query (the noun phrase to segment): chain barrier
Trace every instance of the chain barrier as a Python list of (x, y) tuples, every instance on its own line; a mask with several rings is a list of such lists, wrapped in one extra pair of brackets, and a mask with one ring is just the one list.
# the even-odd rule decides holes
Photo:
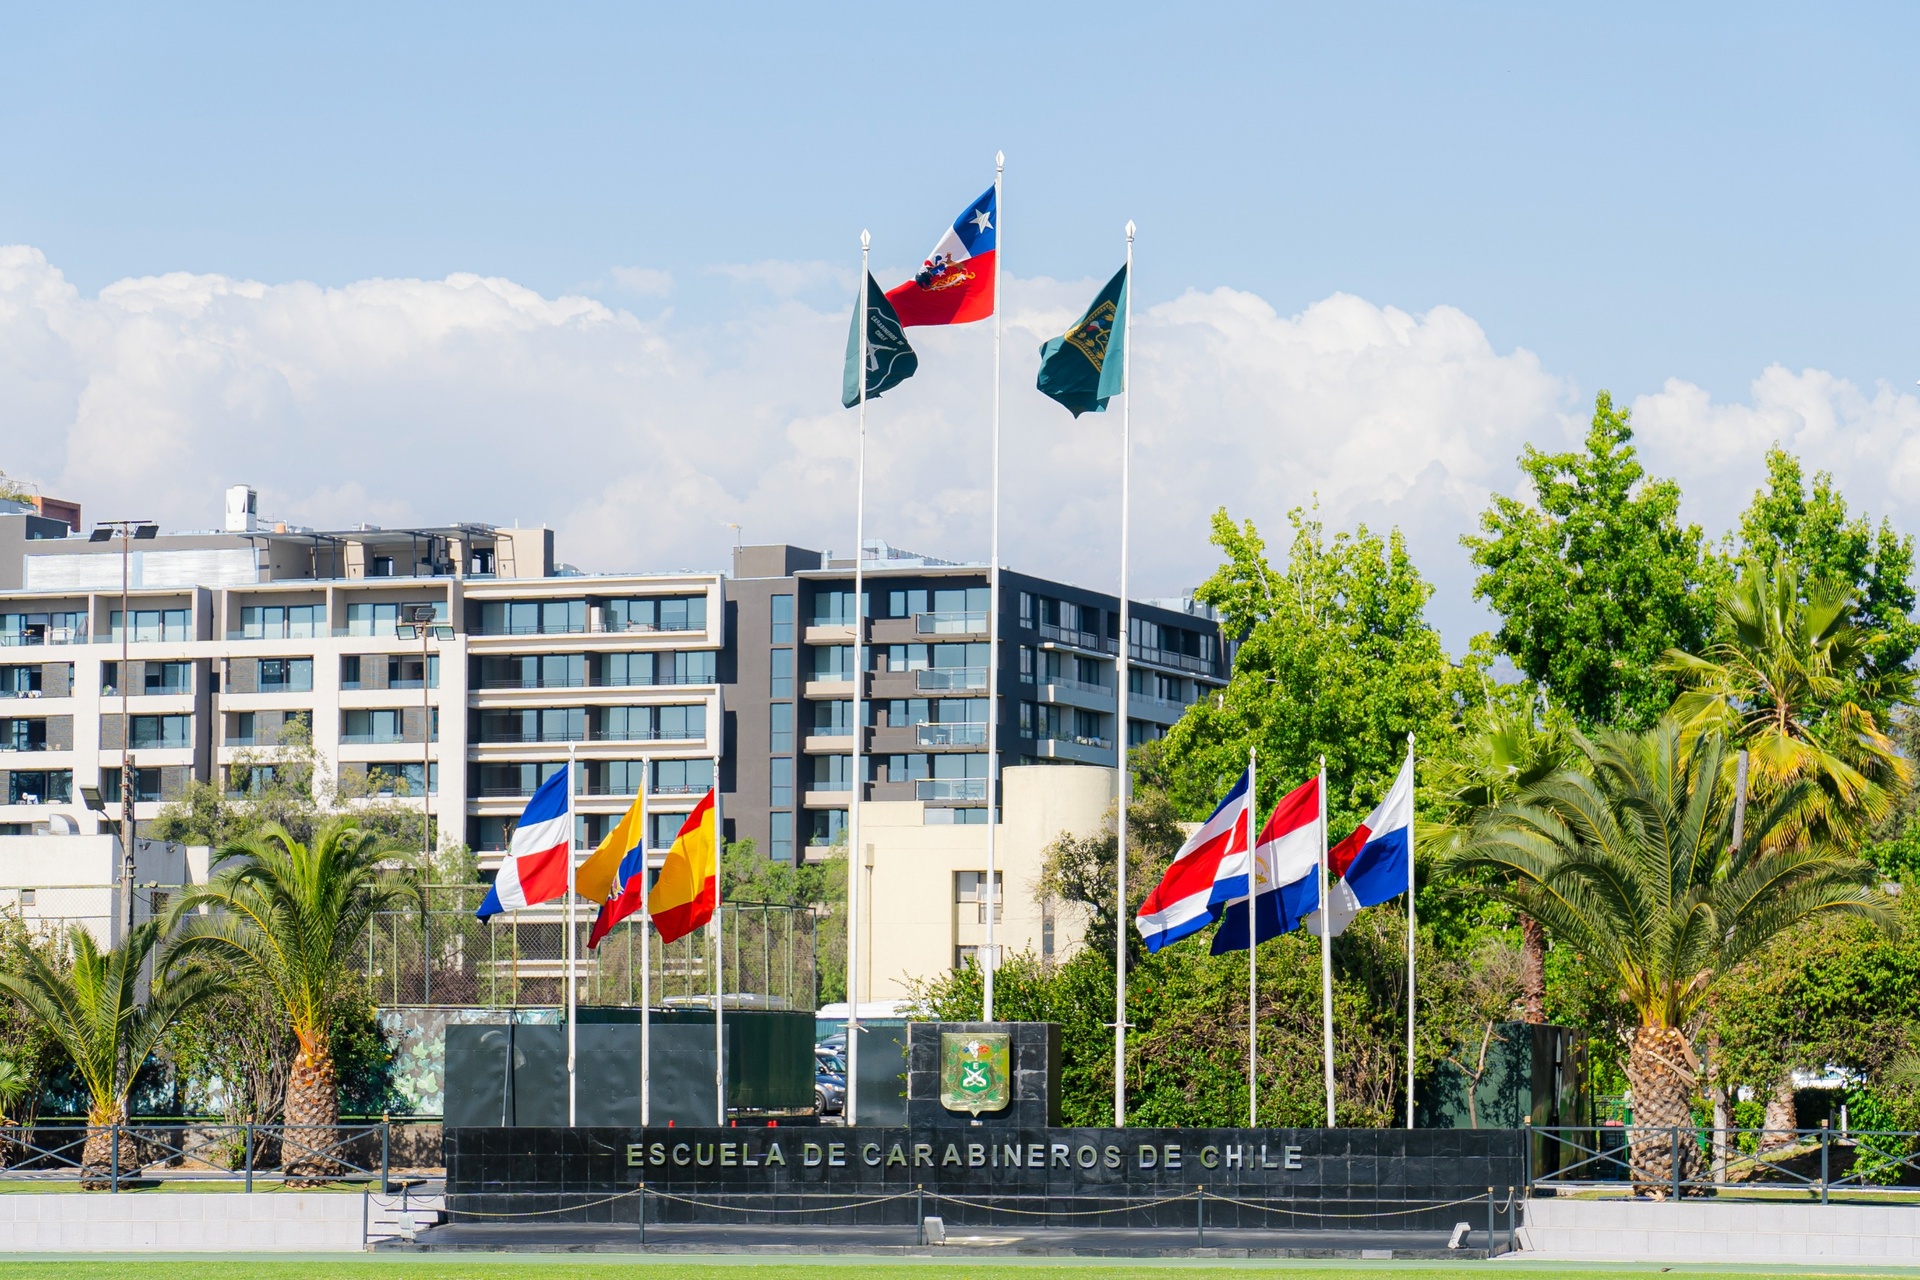
[(1298, 1217), (1328, 1218), (1338, 1220), (1365, 1220), (1379, 1218), (1402, 1217), (1425, 1212), (1432, 1212), (1469, 1204), (1478, 1204), (1489, 1198), (1482, 1194), (1445, 1202), (1421, 1202), (1413, 1208), (1366, 1213), (1348, 1214), (1279, 1208), (1267, 1203), (1241, 1200), (1216, 1192), (1208, 1196), (1209, 1200), (1236, 1205), (1241, 1207)]

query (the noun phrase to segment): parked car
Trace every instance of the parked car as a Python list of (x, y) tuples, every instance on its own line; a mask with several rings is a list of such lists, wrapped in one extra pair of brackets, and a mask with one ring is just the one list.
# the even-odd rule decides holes
[(846, 1063), (834, 1045), (815, 1045), (816, 1071), (815, 1094), (817, 1113), (823, 1115), (841, 1114), (844, 1110), (846, 1087)]

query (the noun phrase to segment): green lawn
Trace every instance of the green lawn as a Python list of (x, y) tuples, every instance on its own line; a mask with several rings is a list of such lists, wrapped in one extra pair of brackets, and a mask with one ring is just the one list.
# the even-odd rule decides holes
[(822, 1280), (856, 1270), (862, 1280), (1104, 1280), (1126, 1280), (1147, 1270), (1177, 1272), (1181, 1280), (1242, 1280), (1250, 1270), (1284, 1271), (1288, 1280), (1332, 1280), (1359, 1272), (1389, 1272), (1392, 1280), (1485, 1280), (1521, 1272), (1550, 1272), (1554, 1280), (1618, 1280), (1623, 1276), (1656, 1276), (1664, 1272), (1705, 1280), (1715, 1277), (1915, 1275), (1898, 1269), (1828, 1267), (1823, 1269), (1666, 1267), (1632, 1264), (1568, 1267), (1511, 1262), (1490, 1265), (1374, 1262), (1330, 1265), (1324, 1262), (1258, 1260), (1233, 1263), (1179, 1260), (1129, 1260), (1123, 1266), (1091, 1259), (1083, 1264), (1059, 1260), (877, 1260), (825, 1256), (776, 1262), (675, 1258), (603, 1260), (555, 1260), (526, 1254), (469, 1258), (329, 1256), (296, 1260), (230, 1259), (184, 1256), (169, 1261), (66, 1260), (0, 1262), (0, 1280), (203, 1280), (445, 1280)]

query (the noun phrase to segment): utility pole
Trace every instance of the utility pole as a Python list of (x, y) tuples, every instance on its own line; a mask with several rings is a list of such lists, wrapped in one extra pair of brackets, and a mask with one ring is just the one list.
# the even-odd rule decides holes
[(130, 935), (134, 922), (135, 834), (133, 757), (131, 751), (131, 721), (129, 712), (130, 678), (129, 648), (132, 620), (130, 609), (130, 541), (151, 540), (157, 536), (158, 526), (148, 520), (111, 520), (98, 522), (90, 537), (91, 542), (109, 542), (116, 534), (120, 537), (122, 559), (121, 622), (121, 654), (116, 681), (121, 700), (121, 815), (120, 930), (122, 943)]

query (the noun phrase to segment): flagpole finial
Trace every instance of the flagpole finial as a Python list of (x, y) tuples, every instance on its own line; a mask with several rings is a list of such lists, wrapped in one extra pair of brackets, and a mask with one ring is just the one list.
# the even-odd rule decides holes
[(1128, 241), (1132, 243), (1136, 234), (1136, 224), (1130, 219), (1126, 225), (1125, 230)]
[(861, 244), (864, 251), (869, 249), (871, 240), (870, 231), (862, 229), (861, 238)]
[(1004, 151), (996, 151), (996, 172), (1004, 170)]

